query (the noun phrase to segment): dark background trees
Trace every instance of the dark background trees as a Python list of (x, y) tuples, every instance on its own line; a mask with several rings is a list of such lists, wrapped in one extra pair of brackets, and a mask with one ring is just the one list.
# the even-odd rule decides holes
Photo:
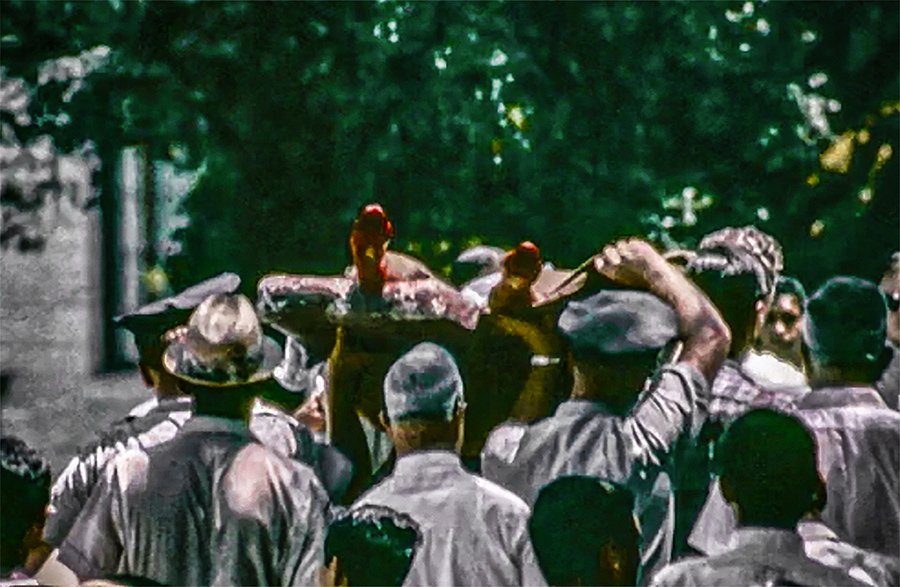
[[(346, 232), (359, 206), (372, 200), (385, 204), (399, 231), (395, 246), (415, 253), (437, 269), (445, 269), (462, 246), (479, 240), (505, 247), (525, 238), (536, 241), (557, 265), (574, 266), (616, 236), (642, 234), (666, 246), (694, 243), (703, 233), (727, 225), (755, 224), (778, 238), (786, 248), (787, 270), (812, 287), (836, 272), (877, 278), (898, 242), (898, 131), (900, 6), (895, 2), (443, 2), (72, 2), (8, 0), (2, 1), (2, 64), (7, 78), (22, 78), (33, 89), (30, 125), (4, 114), (3, 123), (23, 142), (49, 132), (60, 149), (70, 150), (90, 138), (105, 161), (126, 145), (143, 144), (152, 160), (167, 160), (201, 173), (184, 207), (192, 223), (177, 235), (183, 246), (180, 254), (159, 259), (176, 289), (221, 270), (237, 270), (250, 290), (258, 277), (269, 271), (337, 272), (347, 261)], [(40, 80), (42, 62), (106, 45), (109, 54), (70, 96), (72, 80)], [(100, 205), (111, 208), (110, 165), (99, 171)]]

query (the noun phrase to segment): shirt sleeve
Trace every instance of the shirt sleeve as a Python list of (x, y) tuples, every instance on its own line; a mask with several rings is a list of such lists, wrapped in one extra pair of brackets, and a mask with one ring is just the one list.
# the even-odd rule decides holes
[(118, 568), (123, 551), (119, 530), (121, 524), (117, 517), (120, 511), (120, 499), (118, 491), (117, 473), (114, 466), (110, 466), (105, 477), (101, 478), (86, 504), (59, 549), (58, 560), (73, 571), (82, 580), (99, 577), (104, 574), (115, 572)]
[[(586, 427), (581, 433), (586, 435), (599, 434), (598, 438), (590, 439), (589, 443), (593, 448), (584, 474), (613, 479), (629, 479), (637, 472), (648, 468), (661, 466), (663, 457), (670, 451), (680, 436), (686, 431), (694, 433), (702, 419), (702, 409), (698, 404), (698, 398), (706, 395), (707, 385), (701, 373), (684, 362), (662, 368), (658, 379), (647, 394), (643, 396), (627, 417), (618, 421), (612, 426)], [(579, 444), (586, 442), (586, 438), (580, 440)]]
[(51, 491), (50, 505), (44, 531), (44, 541), (55, 547), (60, 546), (72, 528), (101, 476), (104, 467), (115, 454), (115, 448), (99, 446), (85, 456), (77, 456), (72, 459), (57, 480)]

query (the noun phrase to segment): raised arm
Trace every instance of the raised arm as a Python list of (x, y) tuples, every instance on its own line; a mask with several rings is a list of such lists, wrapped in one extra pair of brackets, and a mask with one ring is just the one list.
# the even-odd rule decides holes
[(684, 346), (679, 360), (690, 365), (703, 374), (710, 385), (729, 351), (730, 331), (715, 307), (706, 295), (690, 281), (682, 271), (668, 262), (646, 242), (638, 240), (624, 240), (608, 246), (594, 258), (594, 267), (601, 274), (622, 285), (647, 290), (670, 304), (675, 310), (679, 319), (679, 327)]

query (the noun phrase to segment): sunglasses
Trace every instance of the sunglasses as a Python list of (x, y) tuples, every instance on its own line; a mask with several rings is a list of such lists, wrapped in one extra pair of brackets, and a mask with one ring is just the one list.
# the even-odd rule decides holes
[(884, 292), (887, 304), (888, 310), (891, 312), (897, 312), (900, 308), (900, 292), (896, 292), (889, 294)]

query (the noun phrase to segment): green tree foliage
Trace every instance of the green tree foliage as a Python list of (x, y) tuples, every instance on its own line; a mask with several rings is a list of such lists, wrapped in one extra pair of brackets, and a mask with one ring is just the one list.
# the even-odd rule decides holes
[(249, 286), (268, 271), (336, 272), (347, 262), (346, 231), (360, 204), (377, 200), (386, 206), (398, 229), (397, 247), (417, 253), (437, 269), (445, 268), (463, 245), (477, 240), (505, 246), (531, 238), (558, 264), (573, 266), (615, 236), (647, 234), (667, 246), (693, 243), (704, 233), (725, 225), (757, 224), (785, 244), (788, 271), (813, 285), (837, 271), (876, 278), (889, 252), (898, 249), (897, 118), (900, 6), (895, 2), (442, 2), (64, 2), (5, 0), (2, 4), (3, 67), (36, 86), (41, 62), (103, 46), (112, 48), (108, 60), (65, 102), (66, 84), (44, 84), (33, 103), (44, 113), (66, 110), (72, 121), (65, 126), (39, 125), (27, 132), (48, 132), (68, 146), (90, 137), (107, 157), (123, 144), (149, 144), (153, 155), (202, 172), (185, 207), (193, 222), (182, 234), (183, 254), (167, 262), (175, 287), (224, 269), (237, 270)]

